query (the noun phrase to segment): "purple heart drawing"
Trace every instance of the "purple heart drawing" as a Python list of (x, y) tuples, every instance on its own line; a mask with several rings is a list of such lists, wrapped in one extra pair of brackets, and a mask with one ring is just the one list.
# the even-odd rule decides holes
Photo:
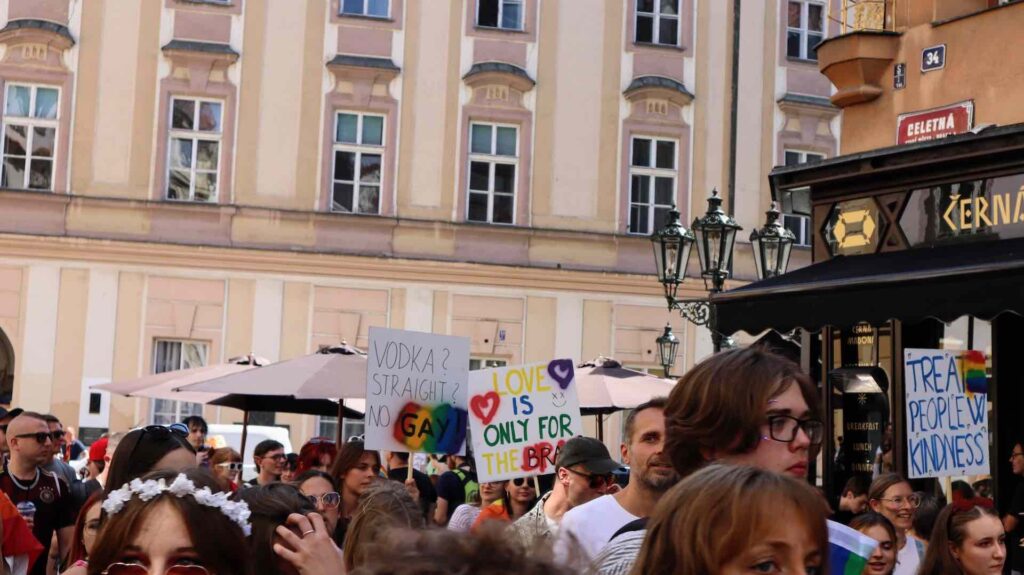
[(568, 359), (561, 359), (551, 361), (548, 366), (547, 370), (549, 374), (558, 384), (563, 391), (572, 383), (574, 377), (574, 368), (572, 360)]

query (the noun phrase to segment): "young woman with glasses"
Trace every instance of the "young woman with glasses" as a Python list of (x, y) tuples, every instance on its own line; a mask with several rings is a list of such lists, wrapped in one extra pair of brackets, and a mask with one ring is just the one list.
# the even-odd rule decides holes
[(1004, 529), (997, 513), (993, 510), (991, 501), (986, 499), (960, 500), (944, 508), (937, 518), (928, 550), (918, 573), (922, 575), (998, 575), (1002, 573), (1007, 554)]
[(221, 482), (225, 489), (234, 492), (238, 490), (240, 477), (243, 470), (243, 459), (241, 455), (231, 447), (224, 447), (214, 450), (209, 456), (209, 466), (214, 476)]
[(100, 535), (89, 558), (87, 575), (252, 575), (250, 553), (245, 538), (245, 529), (249, 523), (241, 518), (240, 504), (226, 502), (217, 503), (203, 496), (206, 489), (213, 493), (220, 492), (220, 486), (208, 472), (196, 468), (180, 473), (175, 471), (157, 471), (141, 477), (138, 490), (125, 488), (106, 495), (103, 505), (105, 511)]
[(181, 471), (197, 467), (194, 447), (188, 440), (189, 430), (184, 424), (176, 423), (169, 426), (154, 425), (132, 430), (121, 439), (112, 457), (104, 492), (108, 494), (134, 479), (154, 470), (166, 470)]
[(87, 571), (88, 559), (92, 550), (95, 545), (100, 526), (101, 512), (100, 504), (103, 499), (102, 491), (96, 491), (87, 499), (80, 510), (75, 524), (69, 560), (71, 567), (64, 571), (64, 575), (85, 575)]
[[(339, 507), (342, 500), (336, 483), (330, 475), (322, 471), (316, 470), (308, 470), (297, 477), (294, 483), (303, 495), (307, 497), (318, 513), (323, 517), (329, 532), (334, 536), (338, 525), (340, 516)], [(341, 545), (341, 541), (336, 539), (337, 544)]]
[(897, 564), (893, 575), (915, 575), (925, 552), (925, 545), (920, 541), (906, 535), (912, 529), (915, 512), (921, 501), (920, 497), (915, 493), (907, 480), (898, 474), (891, 473), (875, 478), (869, 489), (869, 505), (873, 511), (886, 517), (895, 527), (897, 538)]
[[(511, 480), (484, 484), (501, 490), (501, 498), (493, 503), (483, 508), (473, 524), (472, 531), (478, 530), (481, 526), (490, 521), (498, 521), (504, 523), (509, 523), (517, 520), (533, 508), (538, 498), (531, 479), (525, 478), (516, 478)], [(481, 492), (485, 488), (481, 485)]]
[(344, 541), (344, 534), (348, 524), (355, 512), (358, 505), (359, 498), (369, 486), (379, 479), (382, 465), (379, 452), (366, 450), (362, 441), (350, 440), (341, 447), (330, 473), (337, 483), (341, 497), (336, 541), (340, 543)]

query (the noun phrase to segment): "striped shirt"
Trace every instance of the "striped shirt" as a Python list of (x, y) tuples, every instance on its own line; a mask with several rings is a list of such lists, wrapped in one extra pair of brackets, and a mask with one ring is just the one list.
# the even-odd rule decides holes
[(594, 562), (598, 575), (629, 575), (637, 559), (647, 532), (646, 529), (626, 532), (613, 539), (596, 558)]

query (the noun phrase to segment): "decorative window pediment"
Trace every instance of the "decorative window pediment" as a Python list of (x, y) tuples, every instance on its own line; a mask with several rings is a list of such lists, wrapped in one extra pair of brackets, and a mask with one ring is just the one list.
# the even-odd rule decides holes
[(186, 79), (197, 89), (209, 83), (227, 82), (226, 69), (237, 61), (239, 57), (239, 53), (226, 44), (206, 42), (179, 40), (173, 40), (161, 48), (163, 52), (170, 60), (173, 67), (172, 76), (179, 79)]
[(67, 70), (62, 58), (64, 51), (72, 47), (75, 42), (67, 26), (48, 21), (35, 19), (19, 19), (10, 21), (0, 32), (0, 43), (7, 45), (4, 63), (54, 69)]
[(840, 108), (834, 106), (828, 98), (808, 95), (787, 93), (777, 101), (780, 109), (785, 114), (785, 122), (782, 132), (787, 133), (801, 134), (801, 138), (834, 138), (831, 129), (830, 122), (840, 113)]
[(473, 103), (485, 106), (512, 107), (522, 108), (522, 95), (532, 89), (537, 84), (524, 69), (511, 64), (500, 62), (481, 62), (473, 65), (463, 77), (463, 81), (473, 90)]
[(337, 55), (325, 65), (334, 76), (336, 80), (335, 91), (350, 95), (358, 105), (367, 105), (373, 97), (382, 97), (391, 100), (388, 90), (389, 83), (400, 74), (401, 70), (391, 59), (386, 58), (346, 55)]
[(634, 79), (623, 93), (628, 101), (633, 102), (648, 99), (666, 100), (680, 107), (687, 105), (693, 100), (694, 95), (688, 91), (682, 83), (669, 78), (658, 76), (641, 76)]

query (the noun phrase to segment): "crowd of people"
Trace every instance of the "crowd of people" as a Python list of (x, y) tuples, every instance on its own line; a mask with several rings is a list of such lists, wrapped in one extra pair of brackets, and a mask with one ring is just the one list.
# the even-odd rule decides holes
[[(793, 362), (758, 347), (719, 352), (684, 374), (667, 398), (656, 398), (628, 412), (618, 462), (600, 440), (574, 437), (557, 451), (554, 476), (479, 483), (471, 456), (433, 455), (417, 466), (408, 453), (369, 451), (359, 437), (340, 444), (317, 437), (289, 455), (281, 443), (267, 439), (254, 446), (254, 478), (243, 482), (246, 461), (232, 447), (207, 448), (207, 423), (197, 416), (169, 426), (149, 426), (107, 435), (86, 448), (72, 439), (56, 417), (16, 409), (0, 413), (2, 569), (17, 575), (286, 575), (474, 573), (644, 575), (783, 573), (818, 575), (829, 573), (829, 520), (843, 523), (877, 543), (862, 572), (874, 575), (987, 575), (1020, 570), (1018, 517), (1024, 506), (1024, 488), (1019, 490), (1002, 518), (989, 498), (959, 490), (948, 505), (933, 493), (914, 492), (910, 481), (893, 473), (851, 478), (833, 504), (805, 479), (825, 436), (815, 385)], [(1024, 445), (1017, 443), (1011, 456), (1014, 474), (1024, 475)], [(78, 457), (87, 459), (81, 477), (68, 462)]]

